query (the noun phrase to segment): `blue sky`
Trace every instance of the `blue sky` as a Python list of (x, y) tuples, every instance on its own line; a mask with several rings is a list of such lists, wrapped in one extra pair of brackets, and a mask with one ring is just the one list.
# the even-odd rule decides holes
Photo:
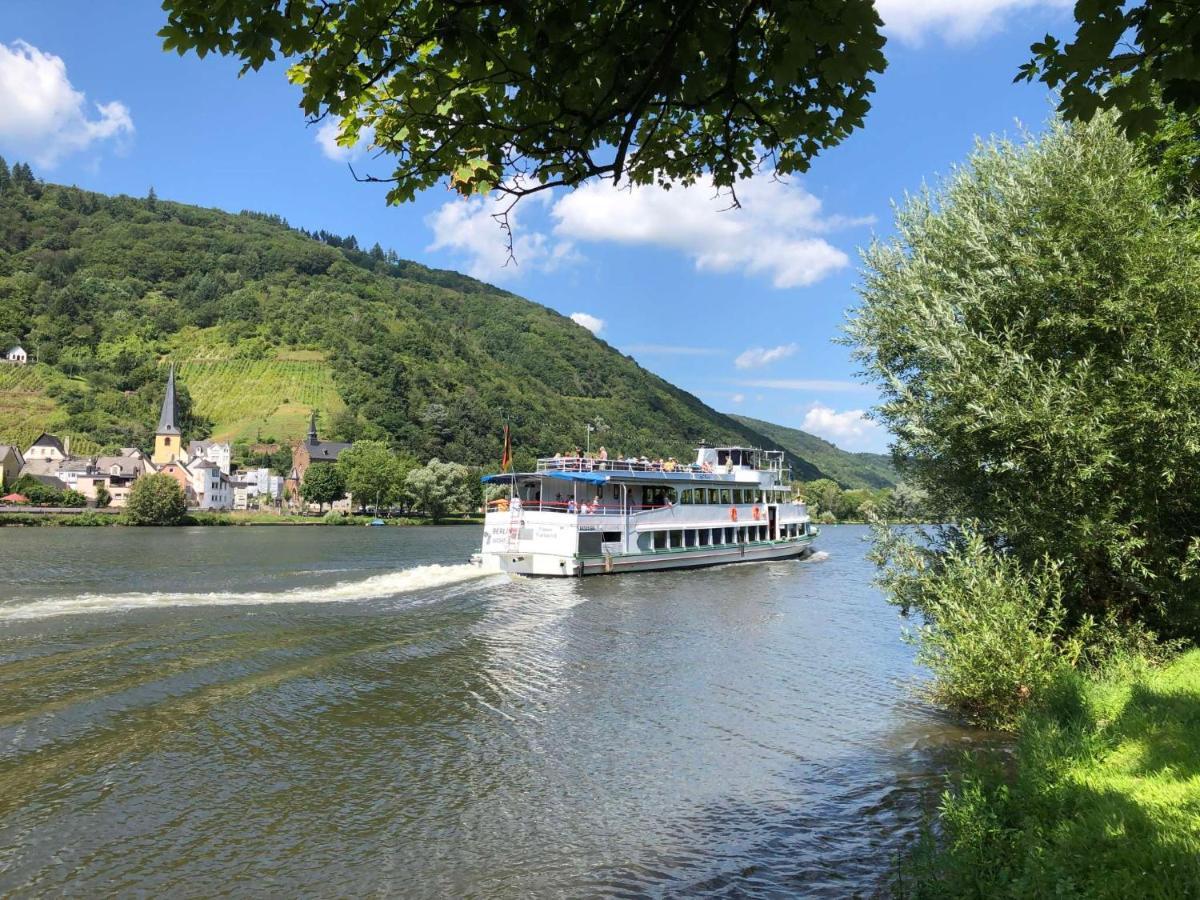
[[(395, 249), (402, 257), (470, 273), (570, 315), (647, 367), (720, 409), (805, 428), (853, 450), (884, 450), (888, 435), (861, 417), (877, 396), (857, 380), (848, 349), (833, 343), (855, 298), (857, 248), (891, 231), (891, 203), (945, 173), (969, 152), (977, 136), (1018, 133), (1018, 122), (1037, 130), (1054, 106), (1042, 87), (1011, 82), (1031, 43), (1047, 33), (1073, 33), (1067, 0), (877, 0), (888, 30), (888, 71), (882, 76), (864, 129), (817, 159), (809, 173), (781, 184), (764, 177), (741, 188), (742, 210), (729, 211), (706, 190), (615, 192), (606, 183), (521, 204), (516, 221), (518, 265), (504, 267), (504, 242), (482, 200), (467, 203), (438, 188), (399, 208), (384, 205), (382, 187), (353, 182), (345, 156), (318, 127), (308, 127), (279, 65), (239, 78), (233, 61), (163, 53), (156, 33), (165, 18), (156, 2), (98, 3), (75, 0), (6, 0), (0, 23), (0, 155), (30, 161), (40, 177), (105, 192), (144, 195), (152, 185), (160, 197), (235, 211), (249, 209), (278, 213), (295, 226), (322, 228)], [(358, 152), (355, 166), (385, 176), (387, 168)]]

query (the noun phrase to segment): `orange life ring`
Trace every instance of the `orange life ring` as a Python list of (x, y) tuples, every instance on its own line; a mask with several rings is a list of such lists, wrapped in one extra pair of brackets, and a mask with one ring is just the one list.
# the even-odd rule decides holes
[(752, 513), (754, 520), (758, 521), (761, 517), (761, 515), (759, 507), (755, 506)]
[(738, 521), (738, 512), (736, 507), (730, 507), (730, 519), (733, 523)]

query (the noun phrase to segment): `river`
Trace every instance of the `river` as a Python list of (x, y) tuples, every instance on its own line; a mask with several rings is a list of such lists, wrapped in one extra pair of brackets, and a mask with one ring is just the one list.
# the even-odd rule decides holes
[(477, 528), (415, 528), (0, 529), (0, 895), (73, 894), (502, 897), (869, 895), (878, 892), (939, 785), (948, 760), (968, 737), (912, 697), (916, 671), (895, 614), (872, 585), (862, 527), (826, 528), (814, 559), (572, 580), (528, 580), (478, 575), (462, 563), (477, 543)]

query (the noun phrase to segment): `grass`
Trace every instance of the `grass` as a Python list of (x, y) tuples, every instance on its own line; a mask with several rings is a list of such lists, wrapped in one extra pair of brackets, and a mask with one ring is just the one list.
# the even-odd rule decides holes
[(0, 444), (9, 444), (19, 447), (23, 452), (44, 431), (64, 439), (70, 436), (72, 453), (83, 455), (96, 455), (101, 450), (100, 445), (80, 434), (68, 432), (61, 427), (66, 420), (66, 414), (47, 392), (51, 377), (59, 377), (45, 366), (34, 365), (18, 366), (0, 364)]
[(42, 367), (34, 365), (18, 366), (0, 363), (0, 443), (12, 444), (24, 450), (43, 432), (51, 427), (58, 409), (56, 402), (45, 393), (46, 382)]
[(1070, 672), (1051, 690), (1047, 703), (1025, 716), (1011, 757), (981, 754), (968, 763), (959, 784), (944, 797), (938, 826), (899, 874), (896, 893), (912, 896), (1036, 897), (1200, 897), (1200, 650), (1192, 650), (1159, 670), (1131, 661), (1097, 679)]
[(290, 351), (287, 357), (263, 360), (190, 358), (181, 363), (178, 374), (182, 383), (186, 384), (199, 413), (213, 421), (213, 438), (233, 442), (270, 437), (286, 442), (301, 438), (307, 430), (310, 412), (315, 408), (327, 424), (330, 416), (345, 407), (335, 387), (329, 365), (321, 354), (304, 351)]

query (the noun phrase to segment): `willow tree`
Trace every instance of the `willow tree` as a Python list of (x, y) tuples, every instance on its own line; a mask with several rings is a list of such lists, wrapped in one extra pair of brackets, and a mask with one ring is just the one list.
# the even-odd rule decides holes
[(860, 305), (847, 328), (858, 358), (884, 395), (878, 415), (896, 436), (896, 454), (934, 508), (954, 517), (978, 519), (991, 542), (1034, 568), (1045, 556), (1059, 564), (1074, 615), (1115, 613), (1169, 631), (1199, 633), (1197, 567), (1200, 533), (1200, 221), (1195, 201), (1172, 192), (1171, 185), (1118, 130), (1109, 114), (1084, 125), (1054, 124), (1040, 140), (980, 145), (967, 163), (935, 190), (910, 198), (897, 213), (895, 239), (878, 242), (866, 252)]

